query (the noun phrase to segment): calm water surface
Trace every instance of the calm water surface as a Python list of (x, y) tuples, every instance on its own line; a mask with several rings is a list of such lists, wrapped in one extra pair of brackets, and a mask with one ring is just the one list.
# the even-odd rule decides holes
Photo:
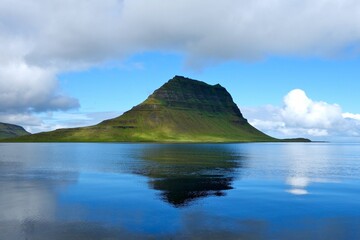
[(167, 239), (360, 239), (360, 144), (303, 143), (273, 144), (181, 144), (177, 145), (157, 144), (88, 144), (81, 143), (47, 144), (6, 144), (0, 143), (0, 240), (37, 239)]

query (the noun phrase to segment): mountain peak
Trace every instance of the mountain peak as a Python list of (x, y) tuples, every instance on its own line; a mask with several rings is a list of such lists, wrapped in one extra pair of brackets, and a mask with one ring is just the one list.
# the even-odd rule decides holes
[(210, 85), (204, 82), (180, 76), (176, 76), (171, 79), (161, 87), (154, 92), (142, 105), (157, 103), (165, 107), (176, 109), (182, 109), (193, 110), (215, 114), (228, 113), (240, 118), (242, 123), (247, 121), (242, 115), (239, 109), (226, 89), (219, 84), (214, 85)]
[(168, 83), (174, 84), (175, 83), (180, 84), (197, 85), (209, 86), (216, 87), (223, 87), (220, 84), (212, 85), (206, 83), (202, 81), (197, 80), (182, 76), (178, 75), (175, 75), (174, 77), (167, 82)]
[(201, 81), (195, 80), (181, 76), (175, 76), (155, 91), (143, 102), (118, 117), (104, 121), (94, 126), (70, 129), (61, 129), (54, 131), (18, 138), (17, 141), (73, 141), (77, 142), (81, 141), (112, 142), (238, 142), (261, 141), (277, 141), (277, 140), (263, 133), (250, 125), (243, 116), (227, 90), (219, 84), (211, 85)]

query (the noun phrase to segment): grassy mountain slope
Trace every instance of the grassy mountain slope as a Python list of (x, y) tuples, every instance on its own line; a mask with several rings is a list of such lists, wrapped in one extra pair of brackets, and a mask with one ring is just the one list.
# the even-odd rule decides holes
[(0, 139), (12, 138), (14, 137), (26, 135), (30, 135), (29, 134), (23, 127), (16, 125), (4, 123), (0, 123)]
[(176, 76), (165, 84), (151, 95), (142, 103), (134, 107), (120, 116), (113, 119), (104, 121), (94, 126), (79, 128), (63, 129), (21, 137), (13, 140), (16, 141), (45, 142), (148, 142), (239, 142), (262, 141), (279, 141), (267, 135), (252, 127), (242, 115), (240, 111), (225, 88), (219, 85), (212, 86), (202, 82), (178, 76)]

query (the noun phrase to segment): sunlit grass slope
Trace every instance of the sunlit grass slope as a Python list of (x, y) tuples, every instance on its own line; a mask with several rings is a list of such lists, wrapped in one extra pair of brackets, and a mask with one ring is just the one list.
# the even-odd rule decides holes
[(27, 142), (241, 142), (264, 141), (279, 141), (263, 133), (250, 125), (242, 115), (240, 111), (225, 88), (219, 85), (212, 86), (200, 81), (193, 80), (179, 76), (175, 76), (151, 95), (142, 103), (134, 107), (120, 116), (116, 118), (104, 121), (94, 126), (68, 129), (61, 129), (50, 132), (46, 132), (17, 138), (13, 141)]

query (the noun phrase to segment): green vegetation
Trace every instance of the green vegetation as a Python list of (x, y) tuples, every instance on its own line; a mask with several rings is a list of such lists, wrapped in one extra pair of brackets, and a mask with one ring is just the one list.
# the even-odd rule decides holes
[(28, 142), (242, 142), (265, 141), (281, 141), (265, 134), (250, 125), (243, 116), (226, 89), (217, 84), (212, 86), (202, 82), (178, 76), (175, 76), (151, 95), (142, 103), (132, 108), (131, 110), (116, 118), (104, 121), (94, 126), (68, 129), (59, 129), (54, 131), (25, 136), (14, 139), (11, 141)]
[(30, 135), (29, 134), (23, 127), (11, 124), (4, 123), (0, 123), (0, 139), (12, 138), (14, 137), (26, 135)]

